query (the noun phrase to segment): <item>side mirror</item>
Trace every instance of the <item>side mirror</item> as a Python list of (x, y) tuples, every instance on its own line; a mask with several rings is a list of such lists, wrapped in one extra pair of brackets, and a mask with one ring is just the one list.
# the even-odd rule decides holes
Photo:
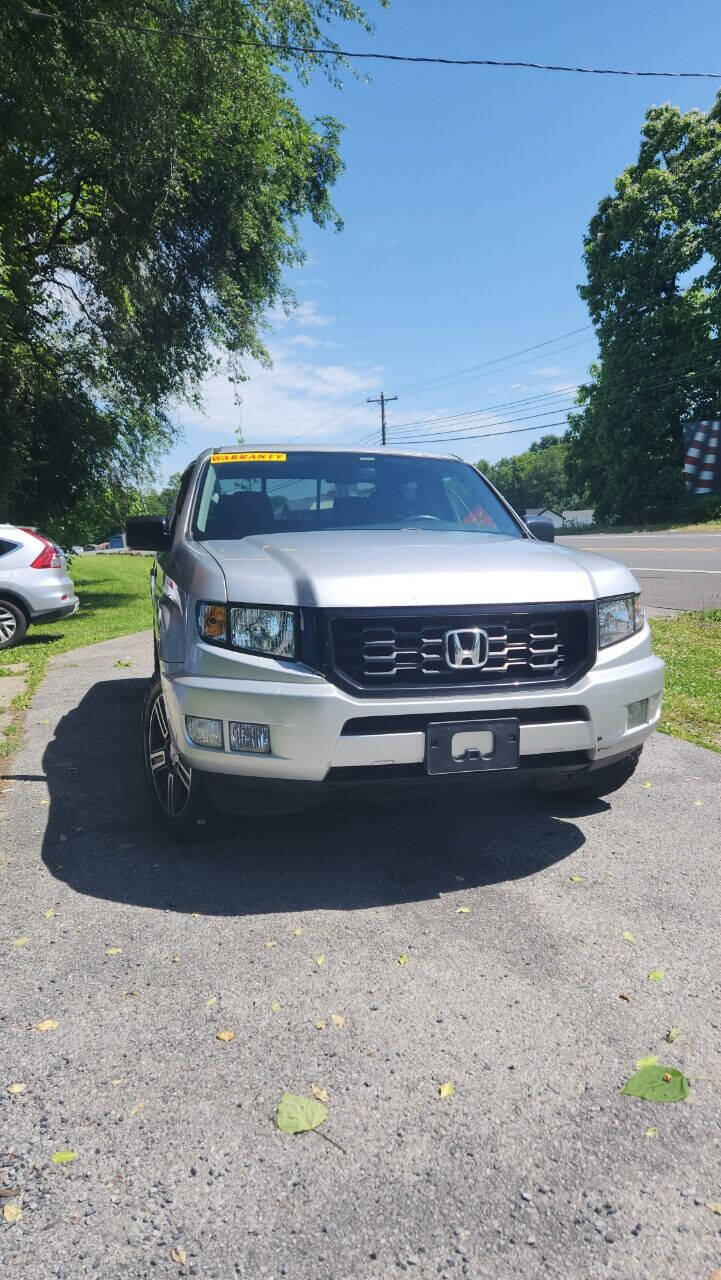
[(547, 542), (553, 543), (555, 538), (555, 529), (553, 523), (549, 520), (542, 518), (533, 518), (526, 521), (527, 528), (536, 539)]
[(148, 551), (159, 551), (169, 548), (171, 541), (167, 516), (143, 516), (129, 519), (126, 524), (126, 534), (127, 544), (130, 549)]

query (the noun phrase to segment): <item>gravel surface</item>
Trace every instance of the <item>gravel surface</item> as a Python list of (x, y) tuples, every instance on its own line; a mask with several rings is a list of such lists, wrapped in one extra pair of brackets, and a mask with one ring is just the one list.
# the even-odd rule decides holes
[[(1, 1273), (36, 1280), (194, 1275), (206, 1280), (287, 1276), (301, 1280), (396, 1277), (645, 1277), (702, 1280), (721, 1263), (721, 1218), (706, 1206), (721, 1201), (719, 942), (721, 756), (666, 737), (653, 740), (634, 779), (608, 802), (585, 805), (517, 797), (366, 807), (200, 828), (197, 845), (175, 849), (150, 825), (138, 757), (138, 721), (151, 655), (147, 635), (82, 649), (55, 660), (34, 705), (2, 799), (2, 987), (0, 1187), (19, 1190), (0, 1203), (21, 1208), (21, 1221), (0, 1221)], [(640, 1056), (651, 1054), (694, 1077), (688, 1101), (662, 1106), (618, 1095)], [(319, 1132), (292, 1137), (274, 1128), (273, 1113), (284, 1090), (308, 1095), (313, 1084), (329, 1092), (328, 1120)], [(51, 1162), (62, 1149), (78, 1153), (71, 1163)], [(663, 1039), (671, 1025), (682, 1029), (672, 1045)], [(438, 1097), (443, 1082), (454, 1083), (454, 1096)]]

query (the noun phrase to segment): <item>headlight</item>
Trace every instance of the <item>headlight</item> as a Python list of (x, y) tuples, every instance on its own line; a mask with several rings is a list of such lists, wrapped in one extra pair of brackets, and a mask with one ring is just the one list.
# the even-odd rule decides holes
[(599, 647), (604, 648), (623, 640), (641, 630), (644, 624), (644, 613), (641, 603), (640, 593), (598, 601), (598, 629)]
[(247, 606), (237, 606), (230, 609), (231, 619), (230, 632), (232, 645), (239, 648), (285, 658), (294, 658), (296, 654), (296, 623), (294, 610)]

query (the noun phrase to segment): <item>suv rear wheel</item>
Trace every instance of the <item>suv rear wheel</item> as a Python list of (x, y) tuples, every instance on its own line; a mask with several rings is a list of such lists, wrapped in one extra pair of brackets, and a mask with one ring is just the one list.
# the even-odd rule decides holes
[(196, 834), (199, 820), (204, 818), (207, 806), (202, 780), (177, 751), (170, 733), (160, 677), (154, 676), (147, 691), (142, 720), (142, 744), (145, 773), (151, 806), (158, 821), (173, 838), (180, 840), (187, 839)]
[(27, 620), (24, 613), (13, 603), (4, 599), (0, 599), (0, 650), (8, 649), (22, 642), (27, 629)]

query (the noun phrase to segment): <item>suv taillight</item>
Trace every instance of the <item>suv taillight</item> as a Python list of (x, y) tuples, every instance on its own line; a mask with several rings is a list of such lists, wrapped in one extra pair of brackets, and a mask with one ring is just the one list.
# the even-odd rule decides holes
[(24, 531), (29, 533), (43, 544), (43, 548), (36, 558), (31, 563), (30, 567), (38, 569), (56, 569), (62, 567), (62, 561), (57, 548), (48, 538), (34, 530), (22, 528)]

